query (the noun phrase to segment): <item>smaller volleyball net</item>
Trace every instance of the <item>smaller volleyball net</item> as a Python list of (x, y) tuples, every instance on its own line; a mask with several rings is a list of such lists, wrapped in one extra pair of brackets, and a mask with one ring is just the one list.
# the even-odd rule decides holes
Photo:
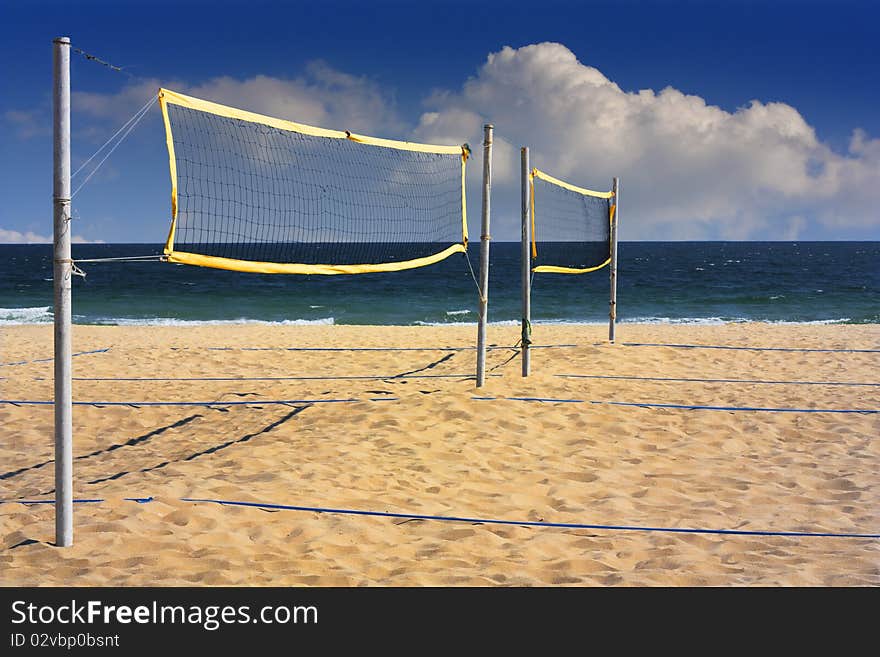
[(569, 184), (535, 168), (529, 174), (531, 213), (531, 244), (532, 272), (539, 273), (581, 274), (599, 270), (611, 262), (611, 225), (615, 209), (614, 193), (593, 191)]
[(532, 286), (535, 274), (546, 273), (575, 275), (598, 271), (608, 266), (610, 271), (609, 340), (613, 342), (616, 317), (617, 242), (617, 210), (619, 198), (619, 180), (614, 178), (612, 191), (595, 191), (571, 184), (530, 166), (529, 148), (523, 147), (521, 151), (522, 162), (521, 173), (522, 217), (521, 263), (522, 317), (521, 321), (522, 375), (527, 377), (530, 372), (530, 352), (532, 341), (531, 305)]

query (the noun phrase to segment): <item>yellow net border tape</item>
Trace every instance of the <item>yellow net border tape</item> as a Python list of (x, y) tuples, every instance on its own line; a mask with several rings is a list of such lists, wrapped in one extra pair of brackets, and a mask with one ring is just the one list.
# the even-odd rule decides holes
[(578, 187), (549, 175), (535, 168), (532, 171), (532, 176), (564, 188), (571, 191), (585, 195), (607, 199), (613, 197), (613, 192), (600, 192)]
[(547, 265), (534, 267), (531, 271), (538, 273), (551, 273), (574, 274), (580, 274), (595, 271), (603, 268), (609, 264), (611, 259), (609, 258), (601, 264), (594, 267), (581, 269), (552, 266)]
[(576, 186), (554, 177), (538, 169), (532, 169), (532, 178), (538, 178), (547, 182), (552, 183), (570, 191), (587, 196), (594, 196), (598, 198), (610, 198), (614, 196), (614, 192), (595, 192), (591, 189), (586, 189)]
[(346, 139), (375, 146), (427, 153), (462, 155), (463, 149), (461, 145), (453, 146), (435, 145), (386, 139), (356, 134), (350, 132), (325, 129), (267, 116), (231, 107), (185, 95), (166, 89), (159, 89), (159, 100), (164, 104), (172, 104), (217, 115), (272, 127), (283, 130), (314, 136), (339, 139)]
[(178, 211), (178, 196), (177, 179), (178, 181), (173, 135), (170, 123), (165, 96), (161, 88), (158, 95), (166, 136), (166, 143), (169, 160), (169, 168), (171, 184), (171, 199), (172, 221), (169, 232), (164, 251), (166, 255), (173, 251), (174, 237), (175, 237)]
[(327, 275), (373, 273), (398, 271), (426, 266), (440, 261), (455, 253), (466, 253), (464, 244), (454, 244), (439, 253), (426, 257), (404, 261), (373, 264), (352, 264), (344, 265), (281, 263), (250, 261), (182, 252), (171, 252), (167, 258), (168, 262), (253, 273), (270, 274), (304, 274)]
[[(393, 140), (316, 127), (254, 113), (186, 95), (160, 87), (158, 94), (159, 101), (165, 127), (171, 185), (172, 220), (164, 250), (168, 262), (255, 273), (304, 274), (322, 274), (326, 275), (368, 273), (398, 271), (426, 266), (440, 261), (457, 252), (465, 253), (468, 241), (465, 182), (466, 178), (466, 163), (470, 153), (467, 146), (445, 146)], [(312, 136), (349, 140), (373, 146), (416, 152), (456, 155), (461, 157), (462, 208), (462, 243), (453, 245), (434, 255), (405, 261), (373, 264), (322, 264), (278, 263), (250, 261), (182, 252), (174, 250), (178, 213), (177, 169), (172, 129), (167, 108), (169, 104)]]

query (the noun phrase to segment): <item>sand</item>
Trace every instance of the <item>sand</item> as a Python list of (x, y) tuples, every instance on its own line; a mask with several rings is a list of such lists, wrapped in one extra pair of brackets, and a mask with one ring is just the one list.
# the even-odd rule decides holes
[[(75, 546), (55, 548), (52, 506), (0, 503), (0, 585), (168, 585), (455, 586), (459, 585), (874, 586), (880, 584), (880, 540), (867, 538), (752, 536), (544, 527), (361, 516), (190, 503), (184, 497), (458, 517), (627, 526), (877, 534), (880, 528), (880, 414), (692, 410), (588, 403), (598, 401), (812, 409), (880, 409), (880, 386), (808, 385), (794, 381), (880, 384), (880, 353), (756, 351), (625, 346), (622, 342), (880, 350), (879, 326), (733, 324), (714, 326), (621, 325), (617, 345), (609, 345), (602, 326), (537, 326), (533, 340), (539, 345), (577, 345), (533, 350), (533, 376), (523, 380), (515, 350), (489, 351), (487, 384), (474, 389), (475, 351), (437, 351), (436, 347), (472, 347), (476, 327), (383, 327), (231, 325), (189, 327), (74, 327), (74, 351), (110, 350), (74, 357), (74, 376), (86, 378), (236, 378), (240, 380), (74, 381), (76, 401), (241, 401), (356, 399), (352, 402), (215, 407), (184, 406), (74, 407), (74, 496), (105, 501), (75, 506)], [(51, 499), (53, 487), (53, 407), (1, 404), (0, 409), (0, 500)], [(11, 363), (52, 358), (51, 326), (9, 326), (0, 328), (0, 399), (50, 400), (52, 396), (52, 362)], [(287, 351), (281, 347), (354, 347), (426, 347), (424, 351)], [(576, 378), (568, 374), (689, 379), (774, 380), (788, 383)], [(518, 326), (490, 326), (490, 343), (506, 347), (517, 342)], [(577, 398), (585, 403), (515, 401), (509, 397)], [(153, 498), (148, 504), (125, 501), (126, 497)], [(319, 377), (265, 380), (257, 377)]]

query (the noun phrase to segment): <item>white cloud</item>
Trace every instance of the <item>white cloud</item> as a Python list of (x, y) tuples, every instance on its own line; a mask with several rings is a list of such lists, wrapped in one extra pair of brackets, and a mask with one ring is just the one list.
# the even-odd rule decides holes
[(825, 225), (866, 229), (880, 227), (880, 142), (856, 130), (847, 153), (837, 153), (821, 141), (796, 109), (784, 103), (763, 103), (755, 100), (732, 113), (706, 103), (704, 99), (671, 88), (626, 92), (595, 68), (582, 64), (570, 50), (559, 43), (542, 43), (515, 49), (508, 47), (490, 55), (475, 77), (466, 81), (460, 90), (434, 93), (414, 134), (423, 139), (444, 139), (453, 134), (466, 135), (473, 145), (480, 144), (482, 123), (494, 122), (496, 133), (494, 208), (498, 197), (510, 200), (505, 213), (493, 212), (493, 233), (504, 239), (515, 238), (518, 231), (515, 184), (518, 176), (519, 145), (530, 145), (533, 165), (580, 185), (600, 189), (610, 188), (612, 176), (621, 176), (621, 235), (628, 239), (733, 239), (780, 238), (805, 231), (808, 217)]
[(103, 128), (111, 134), (118, 128), (151, 98), (155, 98), (161, 85), (157, 79), (143, 79), (127, 84), (118, 92), (110, 94), (94, 92), (73, 91), (71, 95), (72, 107), (74, 114), (81, 113), (94, 118), (111, 120)]
[(403, 136), (407, 128), (400, 118), (391, 99), (385, 96), (379, 86), (368, 78), (354, 76), (337, 70), (322, 61), (315, 61), (308, 64), (302, 76), (290, 79), (259, 75), (242, 80), (227, 76), (217, 77), (196, 85), (175, 81), (142, 80), (128, 85), (116, 94), (81, 92), (73, 94), (74, 109), (95, 118), (112, 119), (121, 124), (163, 86), (185, 94), (271, 116), (316, 126), (384, 136)]
[[(37, 234), (31, 231), (22, 232), (0, 228), (0, 244), (38, 244), (53, 243), (53, 238), (50, 236), (45, 236)], [(88, 240), (80, 236), (74, 235), (71, 239), (72, 243), (79, 244), (104, 243), (104, 240)]]
[(34, 110), (8, 110), (2, 115), (5, 122), (11, 125), (18, 137), (22, 139), (29, 139), (36, 136), (43, 136), (51, 134), (51, 120), (40, 110), (36, 109)]

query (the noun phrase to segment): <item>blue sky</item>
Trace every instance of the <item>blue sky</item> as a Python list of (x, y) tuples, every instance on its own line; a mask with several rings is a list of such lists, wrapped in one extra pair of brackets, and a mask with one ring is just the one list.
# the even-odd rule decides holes
[[(614, 174), (622, 178), (621, 232), (624, 239), (880, 239), (880, 50), (875, 43), (880, 11), (873, 2), (573, 2), (356, 2), (327, 0), (323, 2), (2, 2), (0, 76), (5, 91), (0, 99), (0, 175), (4, 200), (0, 215), (0, 242), (33, 240), (51, 235), (51, 39), (68, 34), (79, 48), (126, 68), (123, 75), (75, 56), (72, 62), (74, 101), (74, 166), (88, 156), (161, 85), (291, 119), (397, 138), (479, 142), (479, 125), (486, 120), (497, 125), (494, 236), (516, 237), (518, 193), (515, 172), (518, 146), (531, 145), (536, 165), (584, 187), (605, 188)], [(168, 226), (169, 188), (161, 122), (154, 110), (75, 199), (75, 235), (89, 241), (162, 241)], [(477, 194), (470, 193), (473, 218), (478, 214)], [(475, 185), (479, 166), (471, 166), (471, 185)]]

